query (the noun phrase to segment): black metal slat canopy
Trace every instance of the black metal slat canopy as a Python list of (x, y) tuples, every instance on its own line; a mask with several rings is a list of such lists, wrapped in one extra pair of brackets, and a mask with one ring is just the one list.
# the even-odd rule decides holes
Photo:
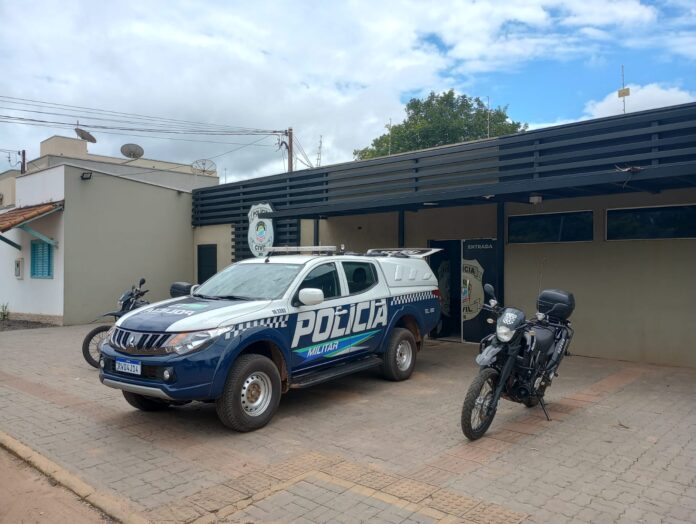
[(416, 210), (428, 205), (449, 206), (511, 201), (527, 201), (532, 193), (548, 199), (637, 191), (657, 192), (666, 189), (696, 186), (696, 103), (692, 103), (551, 127), (507, 136), (435, 148), (363, 161), (356, 161), (193, 190), (193, 226), (229, 223), (235, 224), (235, 234), (246, 234), (247, 213), (251, 205), (261, 202), (270, 202), (276, 211), (270, 215), (275, 219), (278, 241), (289, 244), (298, 243), (298, 219), (399, 210)]

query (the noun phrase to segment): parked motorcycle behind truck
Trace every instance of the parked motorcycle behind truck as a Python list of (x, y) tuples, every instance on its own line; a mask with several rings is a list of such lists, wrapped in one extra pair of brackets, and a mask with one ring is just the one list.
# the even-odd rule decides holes
[(484, 290), (490, 301), (482, 307), (493, 315), (494, 319), (489, 319), (490, 323), (496, 322), (496, 331), (482, 340), (476, 362), (482, 368), (468, 389), (462, 409), (461, 424), (463, 432), (468, 439), (473, 440), (481, 438), (491, 425), (501, 397), (511, 401), (521, 403), (528, 407), (541, 406), (546, 416), (550, 420), (544, 401), (544, 393), (557, 375), (557, 371), (564, 356), (568, 354), (568, 347), (574, 333), (569, 320), (575, 306), (573, 293), (552, 289), (542, 291), (537, 300), (537, 312), (534, 319), (527, 320), (523, 311), (512, 307), (504, 307), (498, 304), (493, 287), (486, 283)]
[[(119, 310), (107, 313), (100, 316), (95, 321), (103, 317), (113, 317), (115, 321), (128, 312), (149, 304), (149, 302), (141, 299), (149, 290), (142, 290), (142, 287), (146, 282), (145, 278), (141, 278), (137, 287), (135, 286), (122, 294), (118, 301)], [(111, 324), (102, 324), (89, 332), (83, 341), (82, 348), (83, 355), (88, 364), (96, 368), (99, 368), (100, 348), (101, 344), (104, 340), (109, 329), (112, 327)]]

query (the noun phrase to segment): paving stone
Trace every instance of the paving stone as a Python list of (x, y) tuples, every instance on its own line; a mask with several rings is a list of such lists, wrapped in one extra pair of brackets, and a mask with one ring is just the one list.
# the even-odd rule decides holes
[(418, 482), (410, 479), (401, 479), (383, 488), (382, 491), (408, 501), (416, 503), (421, 501), (437, 490), (437, 487), (422, 482)]
[[(546, 394), (553, 422), (546, 422), (541, 411), (502, 401), (486, 437), (469, 443), (459, 429), (459, 412), (466, 388), (479, 369), (472, 362), (477, 348), (434, 341), (419, 354), (418, 368), (410, 380), (395, 385), (364, 373), (286, 395), (272, 424), (255, 433), (237, 434), (220, 425), (213, 406), (196, 403), (159, 413), (141, 413), (126, 404), (119, 391), (101, 386), (94, 371), (76, 359), (74, 351), (91, 325), (4, 333), (0, 337), (0, 429), (102, 490), (108, 490), (161, 522), (186, 523), (215, 508), (224, 508), (223, 522), (356, 522), (428, 522), (436, 511), (465, 522), (512, 522), (527, 513), (529, 522), (572, 523), (690, 521), (696, 512), (696, 370), (631, 364), (607, 360), (576, 358), (564, 360), (562, 373)], [(246, 503), (245, 497), (257, 497), (253, 504), (234, 512), (230, 500)]]
[(447, 489), (442, 489), (433, 493), (428, 501), (425, 502), (428, 506), (452, 515), (461, 516), (478, 505), (481, 501), (460, 495)]

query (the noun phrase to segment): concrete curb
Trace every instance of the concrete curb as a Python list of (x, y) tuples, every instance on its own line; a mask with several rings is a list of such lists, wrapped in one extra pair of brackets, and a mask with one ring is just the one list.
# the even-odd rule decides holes
[(35, 468), (61, 486), (71, 491), (80, 499), (88, 503), (101, 511), (109, 517), (124, 524), (149, 524), (150, 521), (143, 517), (131, 508), (129, 503), (124, 499), (116, 497), (101, 490), (98, 490), (64, 468), (0, 430), (0, 446)]

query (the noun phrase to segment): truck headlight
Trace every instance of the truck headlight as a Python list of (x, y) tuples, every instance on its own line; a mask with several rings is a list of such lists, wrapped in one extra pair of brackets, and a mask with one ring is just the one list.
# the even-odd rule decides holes
[(509, 342), (512, 338), (514, 334), (514, 330), (512, 330), (506, 326), (502, 325), (498, 325), (496, 328), (496, 335), (498, 339), (502, 342)]
[(193, 332), (181, 333), (175, 336), (162, 347), (168, 353), (185, 354), (203, 349), (209, 345), (220, 336), (232, 330), (233, 327), (216, 328), (216, 329)]

